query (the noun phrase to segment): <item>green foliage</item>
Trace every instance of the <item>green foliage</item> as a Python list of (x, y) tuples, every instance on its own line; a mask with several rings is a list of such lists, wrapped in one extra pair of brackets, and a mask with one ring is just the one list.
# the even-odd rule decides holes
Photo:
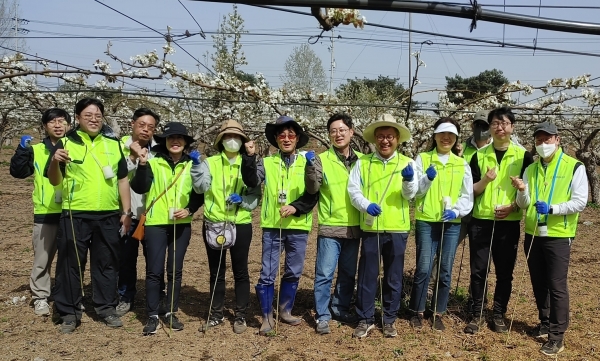
[(236, 76), (239, 80), (247, 82), (252, 85), (254, 86), (257, 85), (258, 81), (255, 75), (253, 74), (247, 73), (243, 71), (237, 71), (236, 74)]
[(233, 12), (223, 17), (218, 30), (217, 34), (213, 35), (213, 47), (216, 51), (210, 56), (213, 63), (213, 68), (216, 72), (220, 72), (230, 74), (237, 74), (239, 66), (248, 64), (246, 60), (244, 52), (242, 50), (241, 35), (248, 32), (244, 28), (244, 20), (237, 10), (237, 5), (233, 4)]
[(326, 90), (327, 83), (325, 74), (321, 60), (308, 44), (303, 44), (294, 48), (284, 65), (285, 72), (281, 79), (284, 83), (285, 88), (295, 91), (307, 92), (312, 91), (321, 92)]
[[(453, 77), (446, 77), (446, 90), (448, 93), (448, 98), (452, 103), (461, 104), (466, 101), (476, 99), (486, 93), (496, 93), (502, 85), (509, 83), (509, 81), (503, 74), (502, 70), (493, 69), (491, 70), (486, 70), (475, 76), (464, 78), (457, 74)], [(456, 91), (460, 92), (461, 96), (457, 95)]]
[(353, 79), (347, 79), (346, 83), (340, 85), (335, 91), (337, 96), (341, 99), (348, 101), (363, 102), (361, 101), (370, 100), (363, 98), (367, 92), (374, 101), (381, 102), (385, 101), (389, 103), (401, 100), (402, 96), (407, 97), (408, 95), (404, 86), (400, 83), (398, 78), (392, 78), (388, 76), (379, 75), (377, 79), (371, 79), (365, 78), (361, 79), (357, 78)]

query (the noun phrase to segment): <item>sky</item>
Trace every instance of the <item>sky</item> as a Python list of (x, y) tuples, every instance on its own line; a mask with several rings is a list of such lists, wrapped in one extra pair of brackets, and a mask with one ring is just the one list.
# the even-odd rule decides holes
[[(91, 68), (96, 59), (109, 60), (104, 53), (109, 39), (37, 39), (33, 37), (95, 36), (112, 38), (112, 52), (123, 59), (155, 49), (160, 51), (165, 42), (161, 39), (123, 39), (119, 37), (145, 37), (159, 35), (130, 19), (92, 0), (20, 0), (20, 17), (30, 22), (18, 26), (30, 31), (25, 36), (28, 51), (42, 57), (85, 68)], [(600, 58), (596, 57), (550, 53), (539, 51), (477, 46), (471, 42), (426, 35), (413, 34), (412, 40), (416, 42), (432, 41), (434, 45), (422, 45), (422, 60), (428, 65), (418, 71), (420, 83), (415, 91), (445, 88), (445, 76), (473, 76), (487, 69), (498, 68), (511, 81), (519, 80), (535, 85), (542, 85), (552, 78), (577, 76), (589, 72), (593, 77), (599, 75)], [(317, 21), (312, 17), (282, 12), (240, 4), (237, 9), (245, 21), (245, 28), (249, 33), (242, 36), (243, 49), (249, 64), (240, 68), (247, 73), (263, 73), (271, 86), (278, 87), (282, 85), (280, 77), (284, 72), (284, 64), (294, 47), (301, 45), (320, 33)], [(363, 30), (341, 25), (335, 29), (333, 87), (353, 78), (376, 78), (380, 75), (398, 78), (406, 86), (408, 82), (408, 33), (366, 26)], [(597, 36), (564, 33), (526, 28), (479, 21), (475, 30), (469, 33), (470, 20), (430, 15), (412, 14), (412, 29), (497, 41), (532, 45), (537, 35), (537, 46), (600, 54), (600, 43)], [(177, 0), (101, 0), (106, 4), (150, 27), (164, 33), (169, 25), (177, 35), (186, 31), (197, 34), (199, 27)], [(207, 34), (206, 40), (196, 36), (181, 40), (180, 44), (198, 60), (211, 68), (211, 60), (206, 55), (213, 52), (211, 33), (216, 31), (223, 16), (232, 11), (232, 5), (215, 2), (181, 0)], [(488, 7), (484, 5), (507, 5), (505, 11), (515, 13), (544, 17), (585, 22), (600, 22), (600, 9), (538, 9), (539, 0), (483, 0), (484, 9), (504, 11), (503, 7)], [(401, 12), (361, 11), (368, 22), (408, 28), (409, 15)], [(329, 80), (331, 59), (329, 32), (323, 38), (311, 47), (320, 58)], [(191, 71), (202, 69), (193, 58), (177, 48), (172, 60), (180, 67)], [(541, 5), (600, 6), (597, 1), (572, 0), (568, 2), (555, 0), (543, 0)], [(164, 89), (164, 80), (154, 81), (146, 80), (132, 83), (152, 89)], [(416, 98), (421, 101), (436, 101), (436, 92), (428, 92)], [(57, 82), (49, 79), (40, 79), (40, 85), (55, 87)], [(515, 4), (537, 6), (534, 8), (510, 8)], [(291, 8), (299, 11), (310, 12), (304, 8)], [(456, 0), (467, 5), (469, 0)], [(413, 51), (417, 50), (418, 45), (413, 45)]]

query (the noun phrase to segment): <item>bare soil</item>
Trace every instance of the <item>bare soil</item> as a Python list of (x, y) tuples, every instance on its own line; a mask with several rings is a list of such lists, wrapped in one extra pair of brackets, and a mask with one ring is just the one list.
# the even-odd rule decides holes
[[(61, 335), (50, 317), (34, 316), (29, 289), (29, 277), (33, 256), (31, 241), (32, 225), (32, 179), (17, 180), (10, 177), (8, 165), (14, 149), (6, 147), (0, 151), (0, 317), (0, 360), (269, 360), (388, 360), (393, 359), (416, 360), (540, 360), (548, 358), (539, 353), (541, 343), (526, 335), (526, 331), (537, 324), (537, 315), (522, 246), (519, 252), (509, 313), (516, 309), (510, 336), (497, 334), (488, 329), (476, 335), (464, 335), (464, 295), (468, 285), (468, 244), (460, 271), (462, 247), (458, 249), (453, 278), (454, 286), (460, 273), (459, 292), (451, 301), (449, 316), (445, 318), (446, 332), (439, 333), (426, 329), (419, 333), (412, 331), (402, 309), (396, 324), (399, 335), (393, 339), (384, 339), (380, 329), (374, 330), (366, 339), (358, 340), (351, 337), (352, 327), (332, 323), (332, 334), (316, 336), (313, 306), (313, 287), (316, 246), (316, 232), (311, 232), (304, 271), (293, 313), (303, 317), (304, 323), (295, 327), (281, 324), (277, 336), (259, 337), (260, 313), (253, 288), (248, 330), (241, 335), (233, 334), (233, 282), (229, 263), (227, 272), (226, 323), (203, 334), (198, 331), (207, 316), (209, 300), (209, 278), (207, 261), (201, 237), (201, 216), (195, 216), (192, 239), (185, 259), (179, 316), (185, 324), (185, 330), (171, 334), (161, 329), (155, 336), (144, 337), (141, 333), (145, 321), (144, 260), (141, 251), (138, 263), (138, 291), (134, 310), (123, 317), (124, 328), (110, 329), (96, 319), (90, 299), (84, 301), (87, 310), (81, 326), (71, 335)], [(588, 207), (581, 217), (577, 238), (572, 247), (570, 272), (571, 324), (566, 336), (566, 349), (558, 358), (565, 360), (600, 360), (599, 276), (600, 272), (600, 248), (598, 244), (599, 210)], [(255, 222), (249, 264), (252, 284), (257, 280), (261, 263), (261, 230)], [(411, 235), (407, 249), (405, 271), (408, 290), (415, 265), (414, 239)], [(85, 272), (86, 293), (91, 294), (89, 272)], [(24, 296), (26, 300), (13, 303), (14, 298)], [(493, 290), (494, 276), (489, 278)]]

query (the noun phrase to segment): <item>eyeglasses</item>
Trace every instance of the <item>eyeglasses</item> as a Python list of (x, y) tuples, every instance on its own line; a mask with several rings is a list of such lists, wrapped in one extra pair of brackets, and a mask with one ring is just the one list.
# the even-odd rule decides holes
[(376, 138), (377, 141), (381, 142), (385, 140), (387, 140), (389, 142), (393, 141), (396, 137), (395, 135), (388, 134), (387, 136), (381, 135), (377, 135)]
[(56, 118), (51, 120), (46, 123), (47, 126), (52, 126), (60, 124), (61, 125), (66, 125), (67, 123), (65, 119), (63, 118)]
[(332, 136), (338, 135), (338, 134), (342, 136), (346, 135), (349, 131), (349, 128), (340, 128), (338, 129), (330, 129), (329, 131), (329, 135)]
[(277, 136), (277, 138), (280, 140), (285, 140), (286, 138), (290, 140), (295, 140), (297, 136), (296, 134), (290, 133), (282, 133)]
[(86, 113), (81, 115), (81, 118), (88, 121), (93, 119), (100, 120), (103, 118), (102, 114), (101, 114)]
[(490, 128), (496, 129), (497, 128), (500, 126), (500, 127), (505, 128), (512, 123), (509, 121), (504, 121), (500, 122), (494, 121), (490, 123)]

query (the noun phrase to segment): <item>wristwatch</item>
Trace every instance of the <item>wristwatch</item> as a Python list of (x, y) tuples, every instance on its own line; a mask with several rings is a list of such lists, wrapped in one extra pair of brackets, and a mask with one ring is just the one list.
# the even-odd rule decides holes
[(189, 210), (191, 209), (187, 208), (183, 208), (187, 211), (188, 211), (190, 217), (193, 216), (194, 213)]
[(130, 218), (132, 218), (133, 214), (133, 212), (131, 211), (127, 212), (123, 212), (122, 211), (121, 216), (126, 216)]

